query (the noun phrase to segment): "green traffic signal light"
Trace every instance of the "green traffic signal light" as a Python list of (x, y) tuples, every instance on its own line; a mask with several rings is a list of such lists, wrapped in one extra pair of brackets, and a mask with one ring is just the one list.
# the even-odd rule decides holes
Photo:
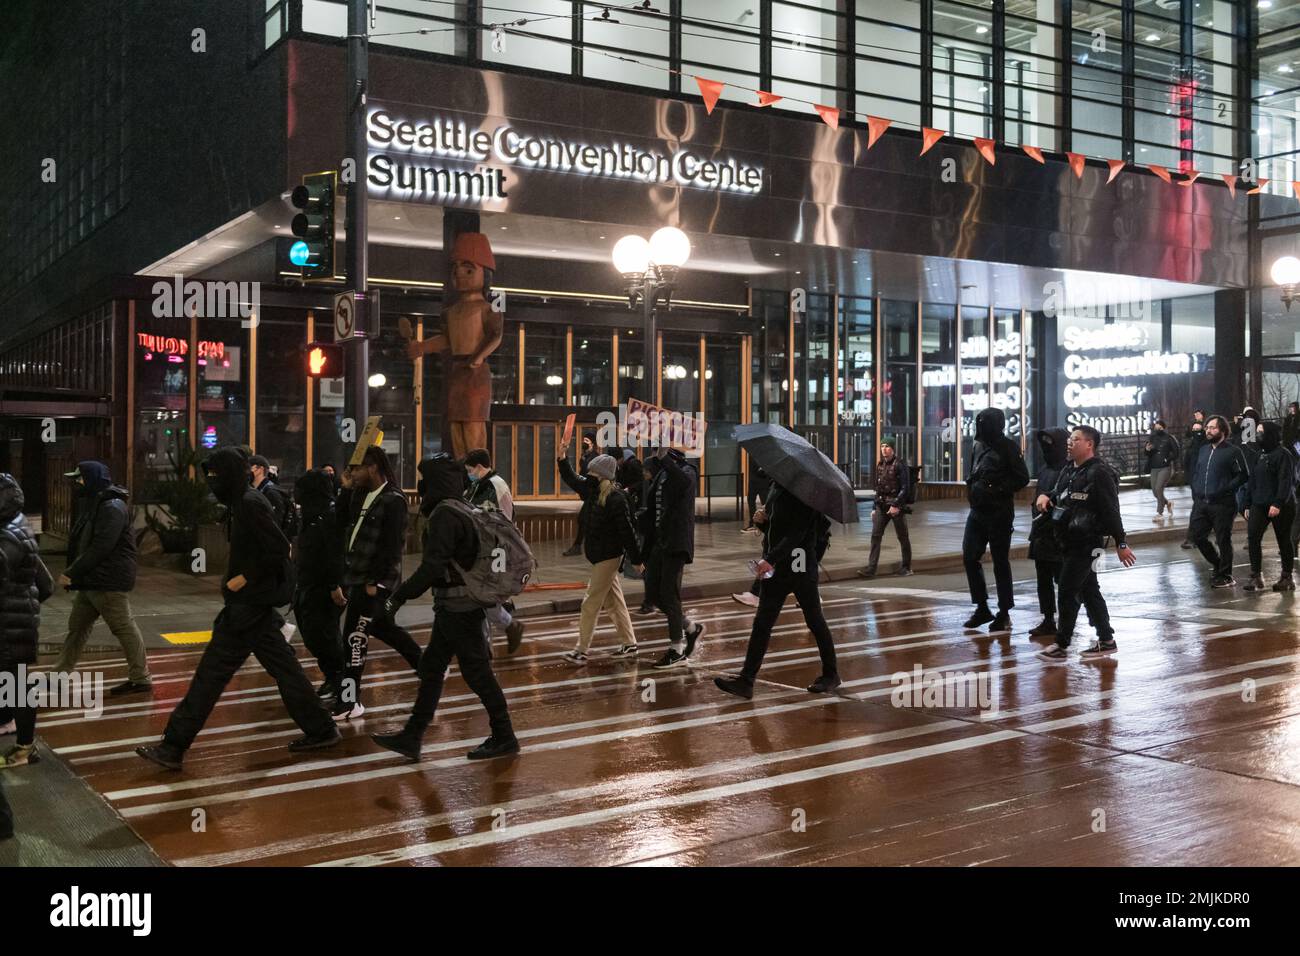
[(291, 231), (304, 242), (294, 244), (290, 257), (293, 264), (301, 266), (303, 279), (332, 279), (334, 274), (334, 202), (336, 191), (336, 172), (331, 172), (304, 175), (302, 184), (294, 188), (291, 194), (292, 204), (302, 211), (292, 219)]

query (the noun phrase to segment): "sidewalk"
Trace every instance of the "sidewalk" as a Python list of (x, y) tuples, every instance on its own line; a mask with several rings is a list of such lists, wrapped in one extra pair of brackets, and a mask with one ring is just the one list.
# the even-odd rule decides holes
[[(203, 642), (221, 603), (215, 576), (198, 577), (171, 570), (142, 566), (130, 601), (149, 648)], [(723, 595), (747, 589), (751, 581), (746, 562), (761, 555), (761, 537), (740, 533), (740, 522), (719, 520), (697, 523), (695, 561), (686, 571), (682, 595), (688, 599)], [(914, 572), (927, 572), (959, 569), (967, 507), (963, 500), (919, 502), (909, 520)], [(590, 567), (583, 557), (563, 557), (568, 541), (547, 541), (534, 548), (539, 563), (536, 584), (574, 586), (527, 591), (515, 602), (522, 616), (578, 610)], [(1131, 544), (1139, 553), (1144, 542), (1182, 540), (1190, 508), (1190, 493), (1181, 486), (1167, 492), (1174, 505), (1174, 518), (1153, 522), (1154, 500), (1147, 489), (1126, 489), (1120, 493), (1121, 509)], [(865, 564), (870, 544), (870, 502), (860, 502), (860, 523), (845, 526), (833, 525), (831, 546), (822, 564), (824, 581), (856, 580), (856, 570)], [(44, 651), (57, 650), (63, 642), (71, 598), (62, 590), (42, 607), (41, 646)], [(433, 616), (427, 597), (408, 604), (397, 616), (400, 623), (411, 627), (428, 626)], [(877, 583), (888, 581), (900, 558), (896, 534), (886, 530)], [(1027, 557), (1028, 506), (1017, 507), (1011, 557)], [(117, 644), (101, 622), (93, 631), (88, 647), (115, 648)], [(642, 595), (641, 582), (622, 579), (630, 604)], [(404, 574), (412, 573), (420, 557), (411, 553), (404, 558)], [(48, 558), (52, 574), (58, 575), (63, 566), (61, 555)], [(1239, 524), (1236, 540), (1244, 551), (1244, 528)]]

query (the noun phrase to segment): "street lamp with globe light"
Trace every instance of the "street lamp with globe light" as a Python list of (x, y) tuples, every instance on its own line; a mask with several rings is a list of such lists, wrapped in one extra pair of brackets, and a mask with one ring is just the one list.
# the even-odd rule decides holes
[(644, 368), (654, 374), (646, 374), (642, 381), (643, 401), (654, 405), (660, 371), (654, 351), (657, 339), (655, 309), (661, 298), (666, 308), (670, 303), (678, 271), (689, 258), (691, 251), (690, 239), (678, 227), (666, 226), (656, 231), (648, 241), (638, 235), (629, 235), (618, 240), (612, 251), (613, 265), (624, 277), (630, 308), (635, 308), (638, 302), (642, 303), (644, 336)]
[(1300, 286), (1300, 260), (1293, 256), (1284, 256), (1275, 261), (1271, 267), (1270, 274), (1273, 282), (1281, 288), (1281, 301), (1289, 312), (1291, 304), (1297, 297), (1297, 286)]

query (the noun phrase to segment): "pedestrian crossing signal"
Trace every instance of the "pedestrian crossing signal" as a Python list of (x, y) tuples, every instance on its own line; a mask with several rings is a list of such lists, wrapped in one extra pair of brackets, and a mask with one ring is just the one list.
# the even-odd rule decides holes
[(312, 343), (306, 347), (307, 373), (310, 378), (337, 378), (343, 376), (343, 358), (340, 346), (330, 343)]

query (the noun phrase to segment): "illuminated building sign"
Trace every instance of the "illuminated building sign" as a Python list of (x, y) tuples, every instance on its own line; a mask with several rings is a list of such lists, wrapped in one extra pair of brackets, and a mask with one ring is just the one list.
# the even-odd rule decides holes
[[(146, 360), (152, 358), (152, 352), (170, 357), (185, 357), (188, 353), (189, 345), (186, 339), (176, 337), (160, 336), (144, 332), (137, 332), (137, 345), (146, 352)], [(200, 340), (197, 344), (197, 353), (200, 360), (221, 360), (226, 358), (226, 344), (218, 341)]]
[(436, 202), (454, 200), (491, 203), (507, 198), (506, 166), (518, 171), (539, 171), (570, 175), (623, 179), (651, 185), (672, 184), (713, 191), (753, 194), (762, 190), (763, 168), (729, 158), (710, 157), (690, 148), (663, 150), (616, 141), (590, 142), (564, 134), (540, 134), (518, 128), (507, 120), (487, 120), (484, 125), (440, 114), (412, 120), (397, 110), (376, 106), (367, 115), (367, 138), (370, 148), (366, 172), (372, 193)]

